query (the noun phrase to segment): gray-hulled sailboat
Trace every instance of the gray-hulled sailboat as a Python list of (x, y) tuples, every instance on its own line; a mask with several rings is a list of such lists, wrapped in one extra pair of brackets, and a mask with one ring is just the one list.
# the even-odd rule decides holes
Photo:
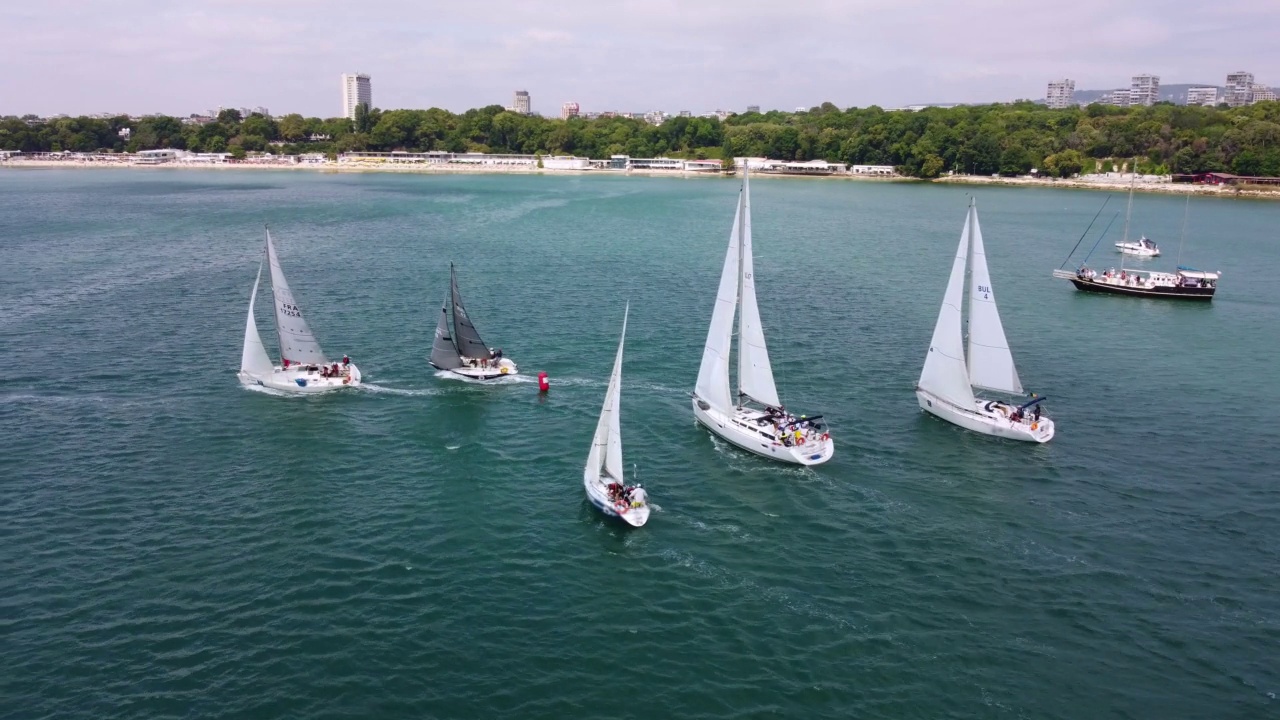
[[(518, 371), (515, 362), (503, 356), (502, 349), (492, 349), (485, 345), (463, 305), (458, 288), (456, 270), (451, 262), (450, 269), (451, 278), (449, 294), (444, 301), (438, 321), (429, 362), (436, 369), (464, 378), (476, 380), (489, 380), (516, 375)], [(450, 309), (452, 313), (452, 324), (450, 320)]]

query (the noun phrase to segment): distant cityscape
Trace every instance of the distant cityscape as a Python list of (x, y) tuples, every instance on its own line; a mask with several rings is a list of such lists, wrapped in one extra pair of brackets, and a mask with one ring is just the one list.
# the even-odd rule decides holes
[[(1153, 105), (1162, 100), (1160, 76), (1149, 74), (1133, 75), (1128, 87), (1107, 91), (1099, 96), (1094, 92), (1083, 98), (1077, 99), (1074, 80), (1068, 79), (1053, 80), (1048, 83), (1045, 104), (1052, 109), (1061, 109), (1095, 102), (1122, 107)], [(1182, 105), (1217, 106), (1221, 103), (1233, 108), (1261, 102), (1278, 100), (1276, 89), (1255, 82), (1254, 74), (1246, 71), (1236, 71), (1226, 75), (1225, 86), (1185, 86), (1185, 90), (1169, 100)]]
[[(1102, 91), (1077, 91), (1075, 80), (1067, 78), (1048, 81), (1044, 102), (1049, 109), (1063, 109), (1097, 103), (1121, 107), (1150, 106), (1162, 101), (1183, 105), (1237, 107), (1280, 99), (1277, 89), (1257, 82), (1253, 73), (1244, 70), (1228, 73), (1223, 86), (1201, 85), (1168, 85), (1162, 95), (1161, 77), (1153, 74), (1133, 75), (1127, 87)], [(645, 121), (653, 125), (660, 125), (672, 118), (714, 118), (722, 121), (739, 112), (721, 109), (695, 114), (688, 109), (670, 113), (664, 110), (630, 111), (605, 110), (585, 111), (577, 101), (567, 101), (560, 105), (558, 116), (566, 120), (577, 117), (588, 119), (620, 117)], [(355, 121), (358, 107), (373, 108), (372, 77), (367, 73), (353, 72), (340, 74), (340, 116)], [(232, 108), (219, 107), (183, 118), (183, 123), (204, 124), (214, 121), (223, 110), (234, 109), (244, 118), (254, 114), (272, 117), (266, 106)], [(543, 117), (542, 113), (535, 111), (531, 92), (523, 89), (514, 91), (512, 102), (504, 109), (517, 114)], [(905, 111), (917, 111), (932, 107), (948, 108), (971, 103), (925, 103), (885, 109)], [(120, 117), (126, 113), (93, 113), (87, 117), (102, 119)], [(46, 118), (24, 116), (29, 120), (48, 120), (69, 117), (63, 113)], [(761, 113), (761, 105), (746, 105), (744, 113)], [(810, 108), (798, 105), (794, 112), (807, 112)], [(126, 115), (135, 119), (146, 115)]]

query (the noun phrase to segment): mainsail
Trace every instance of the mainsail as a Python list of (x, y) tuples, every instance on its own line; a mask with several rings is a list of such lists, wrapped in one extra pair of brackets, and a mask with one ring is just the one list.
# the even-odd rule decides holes
[(966, 409), (973, 406), (974, 398), (965, 363), (964, 344), (962, 333), (962, 307), (966, 264), (970, 239), (972, 214), (966, 220), (954, 260), (953, 266), (935, 327), (929, 350), (918, 384), (919, 388)]
[(594, 436), (585, 471), (591, 481), (600, 481), (602, 474), (612, 481), (623, 482), (622, 445), (620, 431), (620, 389), (624, 343), (629, 307), (629, 302), (624, 314), (622, 332), (604, 403)]
[(457, 350), (449, 333), (449, 326), (447, 308), (449, 301), (447, 297), (443, 305), (435, 333), (429, 362), (435, 367), (442, 370), (451, 370), (463, 366)]
[(740, 238), (741, 274), (741, 292), (739, 321), (738, 378), (739, 392), (767, 406), (780, 407), (777, 391), (768, 354), (758, 308), (753, 273), (753, 263), (749, 183), (745, 168), (742, 195), (742, 220)]
[(261, 262), (251, 295), (248, 312), (242, 354), (241, 372), (257, 378), (264, 378), (270, 376), (273, 371), (272, 363), (258, 332), (254, 315), (254, 308), (262, 273), (262, 264)]
[(970, 237), (972, 257), (970, 284), (968, 356), (969, 381), (973, 387), (1021, 395), (1023, 391), (1001, 322), (990, 278), (976, 206), (972, 203), (969, 210)]
[(309, 328), (283, 274), (268, 230), (266, 234), (266, 244), (271, 273), (272, 287), (275, 303), (275, 313), (281, 356), (294, 364), (327, 364), (327, 360), (314, 335)]
[(457, 345), (458, 353), (465, 357), (476, 359), (486, 359), (490, 357), (490, 351), (481, 338), (463, 306), (458, 288), (455, 267), (451, 263), (451, 294), (453, 314), (454, 335)]
[(729, 361), (740, 271), (740, 231), (743, 214), (744, 195), (740, 193), (738, 206), (735, 215), (714, 308), (694, 392), (701, 399), (722, 412), (728, 412), (732, 405), (729, 381)]

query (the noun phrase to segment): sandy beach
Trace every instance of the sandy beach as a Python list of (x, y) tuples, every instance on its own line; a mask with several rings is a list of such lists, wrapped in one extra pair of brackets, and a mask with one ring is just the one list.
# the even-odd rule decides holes
[[(680, 178), (725, 178), (725, 173), (659, 170), (551, 169), (526, 166), (326, 161), (322, 163), (275, 161), (258, 161), (214, 163), (172, 162), (160, 164), (140, 164), (124, 160), (109, 161), (73, 159), (59, 160), (11, 157), (0, 160), (0, 170), (47, 169), (81, 169), (120, 168), (144, 171), (206, 170), (262, 170), (334, 173), (482, 174), (675, 177)], [(899, 176), (890, 177), (846, 174), (828, 175), (803, 175), (768, 173), (755, 173), (755, 179), (808, 179), (877, 182), (972, 184), (1035, 188), (1077, 189), (1112, 192), (1127, 192), (1130, 182), (1127, 175), (1085, 176), (1070, 179), (957, 175), (928, 180)], [(1173, 194), (1193, 194), (1210, 197), (1280, 200), (1280, 188), (1221, 186), (1174, 183), (1165, 178), (1153, 176), (1140, 177), (1134, 185), (1134, 192)]]

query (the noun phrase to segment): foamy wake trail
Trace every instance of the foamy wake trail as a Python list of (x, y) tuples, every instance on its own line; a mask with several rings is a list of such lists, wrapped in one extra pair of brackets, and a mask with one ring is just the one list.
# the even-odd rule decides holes
[(518, 374), (502, 376), (487, 380), (481, 380), (460, 375), (447, 371), (436, 371), (435, 377), (441, 379), (458, 381), (471, 384), (488, 386), (497, 385), (506, 385), (532, 382), (536, 382), (536, 378), (530, 378), (527, 376)]
[(267, 387), (262, 385), (242, 385), (242, 388), (249, 391), (261, 393), (274, 397), (280, 397), (299, 398), (308, 396), (301, 393), (290, 393), (274, 388)]
[(359, 387), (368, 392), (389, 394), (405, 396), (429, 396), (439, 394), (439, 390), (430, 388), (412, 389), (388, 387), (369, 383), (362, 383)]

